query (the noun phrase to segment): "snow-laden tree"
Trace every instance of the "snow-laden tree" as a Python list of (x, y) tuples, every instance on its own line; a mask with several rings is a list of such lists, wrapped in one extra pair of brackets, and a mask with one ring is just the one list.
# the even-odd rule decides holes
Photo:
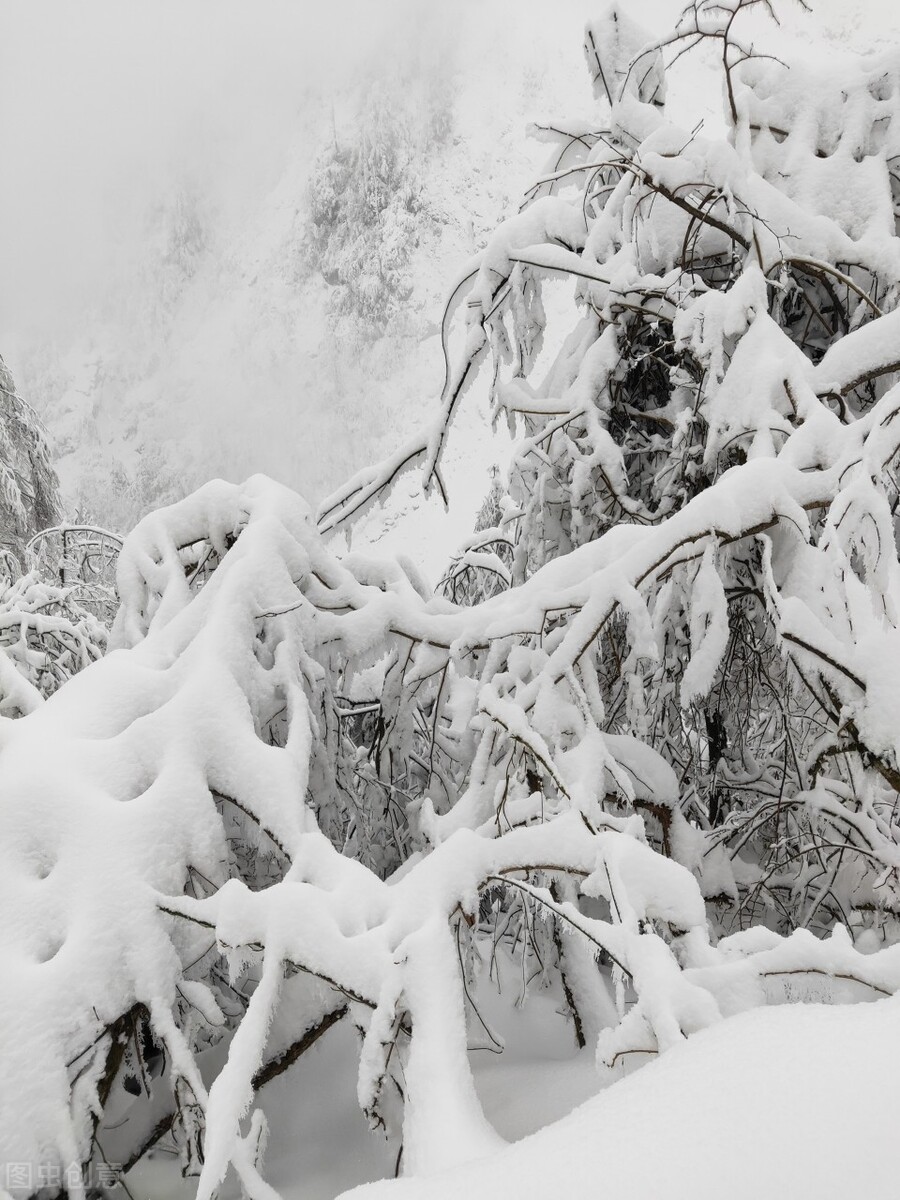
[(12, 375), (4, 361), (0, 357), (0, 545), (22, 562), (25, 543), (38, 531), (56, 523), (61, 515), (58, 480), (52, 462), (46, 436), (34, 411), (18, 393)]
[(423, 31), (408, 30), (415, 69), (400, 70), (379, 60), (378, 71), (356, 79), (352, 120), (341, 119), (333, 104), (325, 127), (328, 135), (312, 166), (307, 189), (307, 222), (303, 258), (327, 285), (328, 321), (343, 345), (361, 343), (415, 327), (414, 313), (409, 302), (413, 289), (414, 252), (424, 231), (441, 219), (424, 181), (439, 155), (445, 155), (454, 120), (452, 71), (453, 49), (432, 41)]
[[(900, 156), (900, 59), (895, 53), (847, 62), (840, 75), (758, 56), (742, 39), (741, 20), (763, 0), (697, 1), (660, 42), (615, 9), (587, 27), (585, 49), (599, 110), (594, 124), (542, 128), (555, 147), (551, 167), (458, 281), (443, 322), (448, 374), (436, 422), (389, 461), (353, 480), (312, 518), (300, 499), (259, 476), (242, 487), (216, 483), (141, 522), (120, 555), (115, 652), (69, 681), (31, 715), (0, 725), (0, 897), (5, 978), (0, 1000), (0, 1108), (0, 1158), (70, 1170), (68, 1193), (79, 1196), (79, 1167), (93, 1159), (132, 1164), (163, 1138), (174, 1139), (206, 1200), (232, 1167), (253, 1199), (273, 1196), (262, 1176), (267, 1123), (255, 1095), (338, 1020), (354, 1020), (362, 1034), (357, 1095), (365, 1113), (402, 1147), (400, 1170), (415, 1175), (488, 1153), (500, 1143), (479, 1105), (466, 1055), (469, 1028), (485, 1031), (473, 985), (494, 953), (518, 955), (525, 979), (556, 986), (604, 1072), (623, 1071), (740, 1009), (810, 994), (835, 1000), (873, 999), (899, 990), (900, 722), (896, 457), (900, 448), (900, 242), (895, 233), (894, 166)], [(322, 535), (351, 520), (412, 463), (442, 493), (441, 459), (456, 410), (486, 359), (495, 406), (522, 434), (491, 519), (459, 554), (461, 592), (433, 595), (412, 565), (332, 553)], [(665, 113), (667, 63), (698, 44), (720, 52), (726, 129), (719, 139), (675, 126)], [(569, 283), (569, 313), (548, 324), (540, 293), (547, 275)]]
[(330, 316), (336, 327), (346, 333), (356, 323), (366, 332), (380, 332), (402, 311), (412, 287), (407, 265), (418, 235), (417, 216), (423, 207), (422, 182), (415, 169), (415, 138), (409, 115), (398, 108), (398, 95), (391, 88), (376, 84), (368, 89), (354, 134), (339, 137), (335, 127), (331, 142), (319, 153), (309, 185), (310, 231), (307, 248), (310, 263), (333, 289), (329, 297)]

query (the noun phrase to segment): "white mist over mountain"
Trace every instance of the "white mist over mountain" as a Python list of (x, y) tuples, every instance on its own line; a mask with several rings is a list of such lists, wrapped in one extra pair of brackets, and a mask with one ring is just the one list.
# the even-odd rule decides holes
[[(4, 10), (5, 70), (2, 74), (0, 152), (15, 186), (0, 196), (3, 350), (24, 392), (41, 411), (55, 442), (68, 501), (87, 515), (122, 528), (149, 506), (182, 494), (213, 474), (237, 478), (262, 469), (316, 499), (373, 457), (390, 449), (439, 391), (442, 366), (436, 328), (447, 283), (478, 242), (508, 210), (546, 157), (546, 148), (525, 140), (528, 119), (592, 103), (579, 48), (583, 6), (572, 2), (546, 22), (537, 7), (504, 2), (490, 5), (341, 4), (339, 21), (327, 6), (303, 4), (152, 6), (96, 4)], [(309, 177), (323, 148), (352, 141), (375, 89), (413, 139), (411, 168), (421, 190), (402, 327), (390, 323), (377, 339), (344, 326), (338, 336), (327, 314), (331, 290), (307, 260)], [(445, 140), (433, 146), (415, 133), (422, 101), (440, 91), (446, 109)]]
[(386, 67), (409, 56), (416, 32), (429, 10), (401, 0), (378, 6), (345, 0), (338, 23), (330, 6), (269, 0), (254, 4), (162, 1), (152, 4), (89, 1), (85, 4), (3, 5), (3, 70), (0, 74), (0, 139), (7, 183), (0, 200), (4, 236), (0, 253), (7, 286), (0, 301), (4, 326), (40, 326), (47, 334), (77, 319), (79, 304), (101, 302), (108, 287), (146, 248), (147, 216), (178, 188), (195, 188), (209, 205), (235, 221), (274, 182), (297, 135), (298, 118), (313, 97), (345, 91), (365, 62), (377, 59)]
[[(458, 270), (545, 164), (547, 148), (525, 138), (528, 121), (595, 110), (580, 45), (583, 21), (597, 6), (578, 0), (548, 6), (497, 0), (431, 6), (409, 0), (374, 3), (114, 3), (5, 5), (0, 10), (4, 62), (0, 77), (0, 155), (7, 185), (0, 191), (1, 349), (25, 394), (42, 413), (56, 447), (64, 489), (72, 510), (122, 529), (152, 505), (174, 499), (215, 474), (235, 479), (263, 470), (317, 501), (354, 471), (394, 448), (426, 415), (440, 391), (442, 364), (437, 328), (446, 291)], [(377, 101), (400, 131), (417, 197), (405, 268), (409, 289), (377, 334), (329, 317), (335, 293), (310, 260), (309, 186), (330, 148), (352, 145)], [(829, 0), (815, 18), (844, 42), (878, 22), (885, 29), (899, 20), (884, 3), (848, 6)], [(482, 435), (479, 455), (465, 454), (455, 492), (461, 533), (485, 493), (494, 449)], [(639, 18), (651, 27), (679, 10), (678, 0), (647, 0)], [(424, 107), (443, 106), (440, 139), (423, 131)], [(675, 75), (673, 102), (693, 88), (692, 69)], [(412, 476), (396, 511), (419, 503)], [(477, 396), (467, 402), (478, 430), (487, 431)], [(810, 19), (797, 6), (791, 20), (801, 39)]]

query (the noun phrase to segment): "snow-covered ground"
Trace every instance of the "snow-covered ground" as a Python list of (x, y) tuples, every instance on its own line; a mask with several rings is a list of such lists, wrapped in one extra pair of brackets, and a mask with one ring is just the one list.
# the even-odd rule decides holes
[[(258, 1098), (271, 1124), (265, 1176), (285, 1200), (329, 1200), (344, 1193), (360, 1200), (492, 1200), (601, 1192), (644, 1200), (750, 1200), (787, 1195), (794, 1200), (879, 1200), (896, 1194), (896, 1169), (891, 1152), (900, 1086), (893, 1065), (900, 1061), (900, 1024), (897, 999), (847, 1006), (800, 1004), (748, 1011), (706, 1030), (603, 1090), (589, 1051), (576, 1052), (570, 1027), (556, 1013), (562, 997), (534, 992), (523, 1009), (514, 1006), (515, 981), (508, 980), (503, 996), (486, 986), (479, 995), (479, 1008), (506, 1043), (502, 1056), (481, 1048), (470, 1054), (478, 1094), (490, 1122), (511, 1145), (491, 1158), (426, 1178), (394, 1180), (395, 1154), (380, 1135), (369, 1133), (352, 1084), (359, 1051), (357, 1033), (344, 1021), (331, 1031), (287, 1074), (267, 1086)], [(141, 1164), (127, 1178), (135, 1200), (191, 1200), (194, 1183), (180, 1180), (173, 1160), (162, 1154)], [(233, 1180), (222, 1195), (238, 1196)]]
[(534, 1200), (551, 1195), (622, 1195), (641, 1200), (760, 1200), (772, 1197), (812, 1200), (881, 1199), (897, 1194), (896, 1166), (891, 1151), (900, 1086), (895, 1067), (900, 1058), (900, 1024), (896, 998), (860, 1006), (794, 1005), (745, 1013), (704, 1032), (582, 1105), (568, 1117), (488, 1159), (435, 1177), (375, 1184), (349, 1192), (356, 1200), (458, 1200), (496, 1200), (500, 1197)]
[[(389, 1145), (381, 1134), (370, 1132), (358, 1102), (354, 1084), (359, 1056), (359, 1035), (345, 1018), (305, 1055), (291, 1071), (266, 1086), (258, 1098), (271, 1127), (265, 1162), (266, 1178), (285, 1200), (331, 1200), (338, 1193), (370, 1181), (394, 1177), (397, 1144)], [(564, 1003), (560, 995), (535, 992), (522, 1009), (514, 1005), (518, 983), (509, 964), (502, 995), (492, 984), (481, 989), (478, 1009), (505, 1043), (502, 1055), (485, 1048), (472, 1049), (470, 1057), (479, 1097), (492, 1124), (505, 1139), (513, 1142), (568, 1114), (574, 1106), (594, 1094), (601, 1085), (590, 1052), (576, 1052), (571, 1026), (558, 1013)], [(196, 1182), (180, 1180), (174, 1160), (162, 1153), (145, 1160), (128, 1175), (128, 1185), (136, 1200), (191, 1200)], [(237, 1200), (239, 1189), (230, 1175), (222, 1196)]]

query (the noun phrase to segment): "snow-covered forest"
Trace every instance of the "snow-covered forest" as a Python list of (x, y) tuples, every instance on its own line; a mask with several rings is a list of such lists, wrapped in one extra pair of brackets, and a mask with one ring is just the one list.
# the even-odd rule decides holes
[(0, 202), (4, 288), (0, 397), (0, 1200), (300, 1200), (304, 1197), (525, 1197), (600, 1191), (643, 1198), (888, 1197), (897, 1191), (892, 1151), (900, 1040), (900, 23), (886, 5), (747, 0), (522, 6), (460, 2), (428, 13), (411, 3), (357, 8), (351, 34), (308, 4), (223, 9), (222, 37), (210, 38), (211, 7), (60, 9), (52, 27), (32, 10), (5, 11), (0, 149), (15, 181)]

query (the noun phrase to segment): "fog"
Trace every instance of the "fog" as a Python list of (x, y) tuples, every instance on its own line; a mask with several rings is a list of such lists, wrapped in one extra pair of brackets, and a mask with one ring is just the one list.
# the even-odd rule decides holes
[[(190, 0), (43, 1), (37, 5), (5, 0), (0, 7), (0, 157), (4, 181), (0, 193), (0, 320), (7, 339), (23, 328), (56, 332), (101, 297), (110, 275), (126, 271), (143, 242), (148, 211), (178, 183), (193, 187), (237, 220), (247, 201), (271, 184), (295, 131), (297, 114), (312, 93), (340, 93), (359, 70), (410, 63), (422, 42), (438, 40), (450, 55), (460, 13), (472, 4), (429, 4), (413, 0), (341, 0), (337, 5), (301, 0)], [(815, 6), (820, 20), (843, 35), (897, 28), (896, 6), (888, 0), (820, 0)], [(483, 8), (507, 9), (535, 40), (546, 36), (547, 22), (565, 20), (575, 28), (597, 5), (502, 4), (497, 0)], [(679, 4), (645, 0), (632, 8), (639, 19), (678, 12)], [(580, 67), (578, 44), (573, 45), (573, 67)]]
[(4, 182), (0, 192), (0, 319), (7, 334), (25, 328), (56, 332), (102, 298), (110, 276), (126, 272), (143, 244), (148, 213), (178, 185), (201, 190), (206, 200), (236, 220), (249, 201), (272, 185), (295, 131), (297, 114), (312, 93), (339, 92), (365, 63), (380, 62), (385, 70), (411, 56), (429, 8), (406, 0), (377, 4), (344, 0), (337, 6), (304, 2), (208, 2), (89, 0), (85, 3), (2, 4), (0, 34), (0, 153)]
[[(403, 73), (427, 89), (438, 65), (452, 74), (457, 134), (426, 168), (433, 176), (410, 307), (421, 323), (433, 325), (444, 287), (473, 246), (512, 206), (546, 154), (525, 144), (525, 122), (545, 115), (590, 115), (594, 110), (580, 49), (581, 27), (598, 5), (587, 0), (464, 0), (436, 5), (420, 0), (241, 0), (90, 0), (33, 4), (0, 0), (0, 350), (48, 424), (68, 499), (80, 505), (84, 480), (108, 497), (120, 467), (133, 476), (155, 451), (177, 479), (136, 499), (122, 521), (215, 473), (237, 478), (262, 469), (317, 499), (351, 471), (394, 446), (410, 421), (421, 422), (440, 382), (439, 350), (420, 335), (381, 350), (340, 344), (321, 319), (323, 284), (301, 278), (302, 211), (308, 170), (331, 130), (355, 119), (373, 82)], [(796, 4), (783, 6), (787, 25), (802, 41), (821, 28), (838, 45), (880, 45), (895, 37), (900, 17), (889, 0), (819, 0), (812, 19)], [(163, 254), (160, 214), (183, 196), (199, 212), (208, 240), (191, 286), (152, 269)], [(668, 28), (682, 6), (677, 0), (636, 0), (625, 8), (654, 31)], [(670, 95), (695, 115), (699, 74), (691, 58), (679, 71)], [(91, 495), (87, 507), (111, 522), (101, 499)], [(704, 102), (716, 107), (719, 93), (705, 81)]]

